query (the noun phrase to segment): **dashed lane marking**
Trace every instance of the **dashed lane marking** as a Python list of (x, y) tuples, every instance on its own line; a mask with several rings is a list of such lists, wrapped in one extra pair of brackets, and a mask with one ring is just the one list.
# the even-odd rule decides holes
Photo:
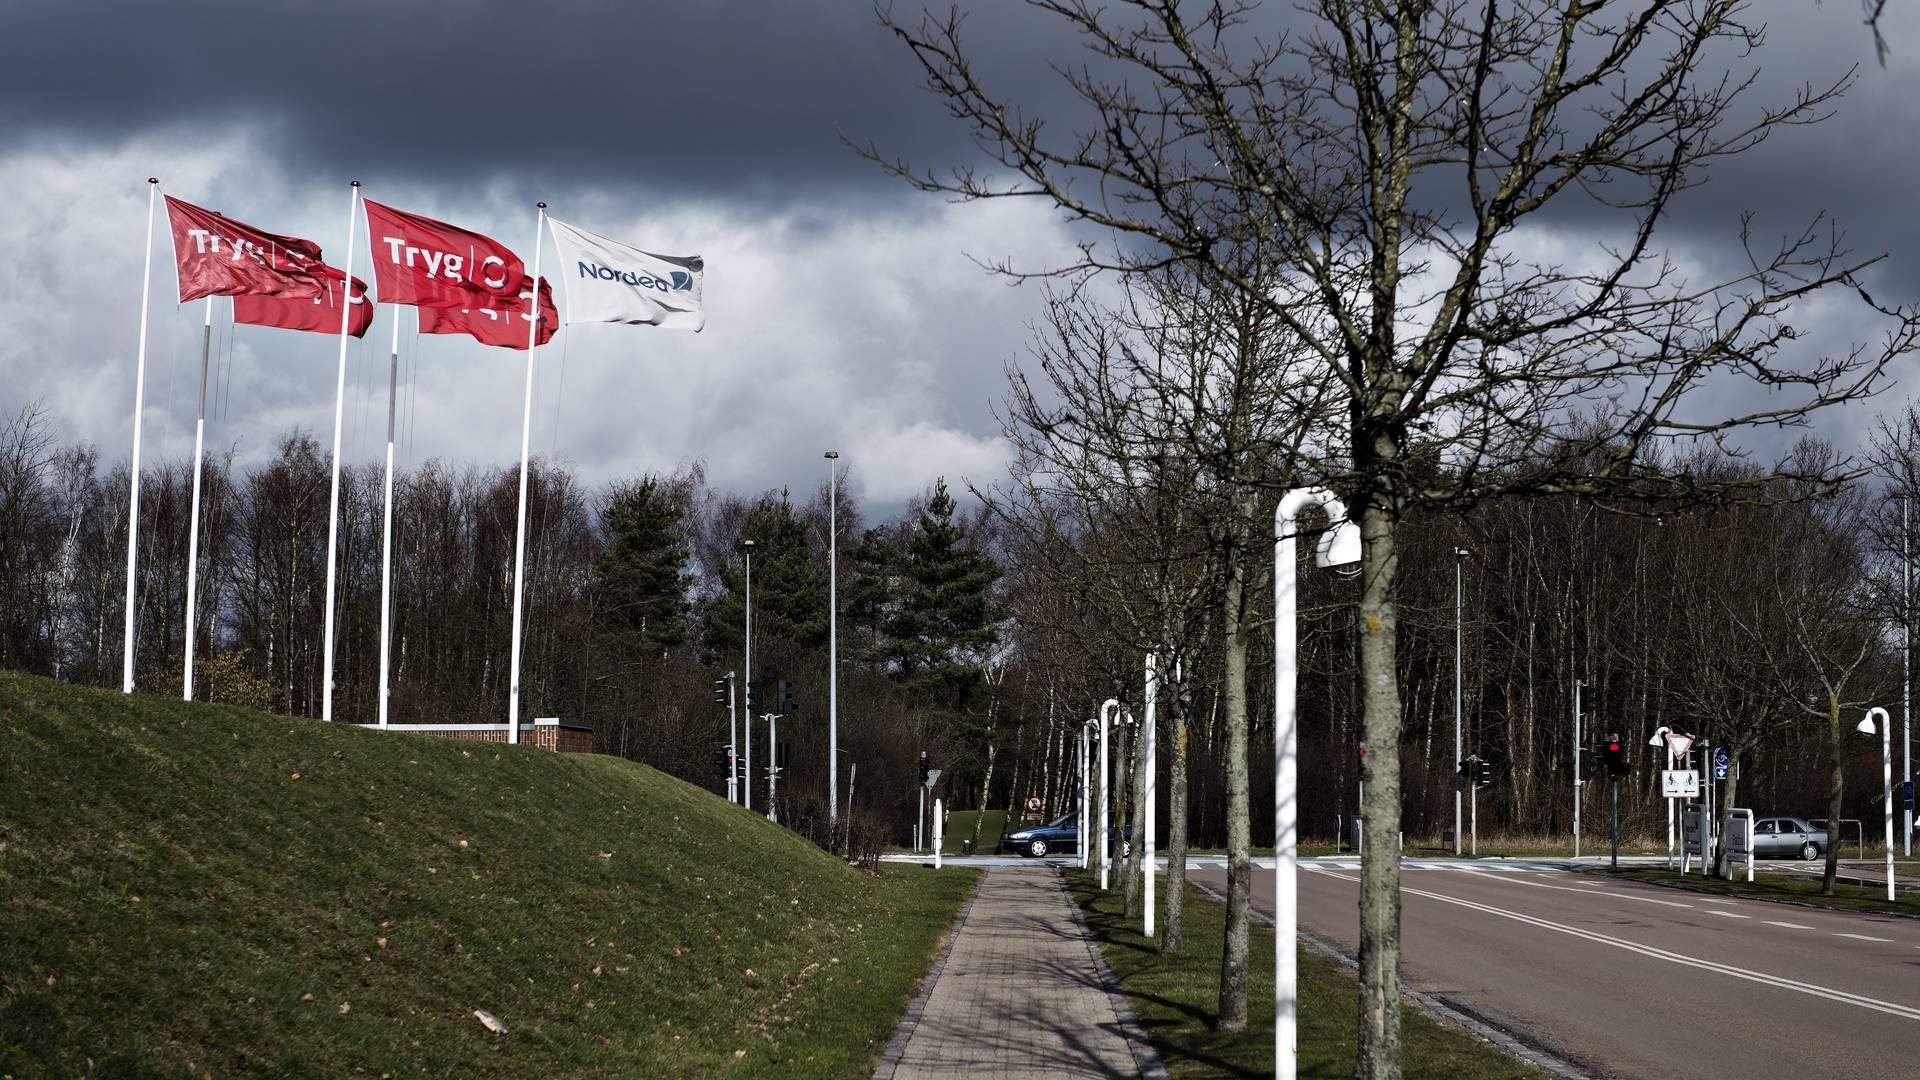
[(1801, 924), (1779, 921), (1765, 920), (1764, 922), (1768, 925), (1784, 928), (1802, 930), (1812, 930), (1816, 928)]
[(1750, 917), (1746, 915), (1730, 912), (1718, 910), (1710, 910), (1705, 913), (1712, 915), (1726, 918), (1741, 919), (1749, 919)]
[[(1596, 932), (1453, 896), (1403, 887), (1404, 892), (1589, 941), (1655, 959), (1858, 1007), (1920, 1022), (1920, 1009), (1818, 985), (1685, 955)], [(1310, 872), (1356, 884), (1360, 880), (1311, 866)]]
[(1878, 943), (1891, 943), (1892, 939), (1845, 932), (1836, 932), (1833, 936)]

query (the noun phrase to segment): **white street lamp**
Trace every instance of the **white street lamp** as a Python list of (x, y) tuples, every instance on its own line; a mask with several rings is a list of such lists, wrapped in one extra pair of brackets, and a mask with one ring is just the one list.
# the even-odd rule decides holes
[(747, 703), (743, 727), (743, 770), (747, 780), (742, 784), (743, 808), (751, 809), (752, 782), (751, 759), (752, 697), (752, 661), (751, 554), (755, 543), (751, 538), (740, 540), (739, 545), (745, 560), (744, 618), (745, 630), (744, 685), (743, 698)]
[(1143, 826), (1137, 841), (1137, 849), (1141, 855), (1144, 897), (1143, 912), (1143, 935), (1150, 940), (1155, 936), (1155, 886), (1154, 837), (1156, 826), (1156, 751), (1158, 683), (1156, 654), (1149, 652), (1146, 657), (1144, 684), (1144, 725), (1141, 735), (1145, 766), (1144, 789), (1140, 796), (1144, 804), (1141, 815)]
[(1085, 871), (1091, 864), (1091, 845), (1089, 841), (1092, 825), (1091, 767), (1092, 763), (1090, 740), (1096, 721), (1089, 718), (1083, 722), (1080, 732), (1079, 749), (1080, 796), (1077, 820), (1078, 826), (1077, 857), (1079, 868)]
[(1893, 834), (1894, 824), (1891, 779), (1891, 727), (1890, 716), (1886, 709), (1877, 706), (1870, 708), (1856, 729), (1864, 734), (1871, 735), (1876, 732), (1875, 717), (1879, 719), (1878, 733), (1882, 736), (1883, 756), (1883, 806), (1886, 853), (1885, 858), (1887, 901), (1895, 901)]
[(1310, 506), (1319, 506), (1332, 523), (1316, 543), (1316, 562), (1321, 568), (1356, 563), (1362, 558), (1362, 537), (1339, 499), (1323, 489), (1296, 489), (1284, 495), (1275, 511), (1275, 689), (1274, 802), (1276, 865), (1275, 946), (1276, 962), (1275, 1029), (1275, 1075), (1278, 1080), (1294, 1080), (1297, 1061), (1296, 1012), (1298, 834), (1296, 693), (1297, 687), (1297, 644), (1295, 570), (1295, 523), (1300, 512)]
[(837, 748), (837, 467), (838, 451), (830, 450), (823, 454), (829, 465), (830, 481), (830, 525), (829, 529), (830, 551), (830, 646), (829, 669), (829, 813), (830, 823), (838, 822)]

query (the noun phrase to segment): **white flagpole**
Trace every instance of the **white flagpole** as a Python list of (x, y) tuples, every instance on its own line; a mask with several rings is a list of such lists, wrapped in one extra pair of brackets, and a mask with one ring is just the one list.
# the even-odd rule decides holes
[[(389, 726), (390, 635), (391, 627), (391, 573), (392, 551), (395, 417), (396, 413), (399, 328), (404, 308), (390, 305), (393, 315), (392, 344), (390, 350), (390, 385), (384, 490), (380, 651), (380, 682), (378, 708), (378, 724), (383, 729)], [(348, 281), (346, 299), (351, 300), (351, 281)]]
[(130, 474), (130, 499), (127, 523), (128, 547), (123, 652), (123, 693), (132, 694), (135, 683), (134, 629), (136, 594), (136, 568), (140, 478), (140, 457), (150, 289), (153, 222), (157, 197), (157, 178), (149, 177), (149, 206), (143, 266), (143, 277)]
[(360, 182), (354, 179), (351, 183), (349, 231), (345, 257), (341, 328), (339, 342), (336, 387), (336, 406), (334, 419), (329, 527), (326, 566), (326, 594), (324, 606), (324, 659), (322, 719), (331, 722), (332, 716), (335, 639), (335, 617), (342, 422), (350, 320), (353, 249), (356, 233)]
[(195, 441), (189, 540), (189, 561), (187, 582), (183, 690), (183, 700), (193, 700), (193, 677), (196, 628), (198, 541), (205, 414), (213, 307), (213, 299), (210, 295), (206, 300), (203, 328), (203, 347)]
[(537, 205), (537, 219), (531, 279), (529, 346), (526, 367), (518, 506), (511, 646), (509, 720), (509, 743), (517, 743), (523, 625), (524, 569), (527, 517), (527, 501), (534, 358), (540, 319), (539, 296), (539, 268), (546, 204), (540, 201)]

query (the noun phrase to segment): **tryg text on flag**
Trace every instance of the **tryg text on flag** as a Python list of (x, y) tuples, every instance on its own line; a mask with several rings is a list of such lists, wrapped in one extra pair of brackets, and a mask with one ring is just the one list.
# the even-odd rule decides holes
[[(323, 266), (327, 282), (324, 294), (311, 299), (248, 295), (234, 296), (233, 316), (236, 323), (324, 333), (339, 333), (341, 322), (338, 304), (343, 295), (344, 272), (333, 266)], [(368, 300), (366, 283), (355, 277), (350, 295), (349, 332), (354, 337), (364, 337), (370, 327), (373, 315), (373, 304)]]
[[(487, 299), (483, 305), (467, 308), (419, 308), (419, 330), (425, 334), (467, 334), (488, 345), (524, 350), (529, 346), (528, 322), (531, 317), (528, 311), (529, 278), (523, 276), (519, 295), (510, 299)], [(557, 333), (559, 317), (554, 303), (551, 280), (543, 276), (540, 285), (540, 326), (536, 344), (545, 345)]]
[(325, 293), (320, 246), (302, 238), (271, 234), (169, 195), (165, 197), (176, 263), (180, 303), (209, 296), (238, 296), (247, 295), (310, 299)]
[(509, 248), (481, 234), (426, 217), (401, 211), (364, 199), (379, 303), (445, 308), (482, 308), (514, 299), (528, 275), (522, 262)]
[(658, 255), (626, 246), (555, 220), (549, 219), (561, 261), (568, 303), (567, 322), (608, 322), (651, 325), (699, 331), (706, 322), (702, 297), (704, 269), (703, 258)]

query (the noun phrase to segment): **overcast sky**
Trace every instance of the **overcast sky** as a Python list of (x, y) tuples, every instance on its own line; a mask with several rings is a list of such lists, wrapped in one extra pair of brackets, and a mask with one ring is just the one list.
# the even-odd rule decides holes
[[(350, 178), (371, 198), (488, 233), (528, 256), (538, 199), (558, 218), (653, 251), (706, 257), (708, 326), (701, 335), (612, 325), (568, 327), (538, 356), (534, 449), (573, 461), (593, 481), (704, 459), (713, 484), (742, 492), (819, 485), (823, 450), (839, 448), (861, 495), (885, 514), (938, 477), (992, 481), (1006, 459), (992, 412), (1009, 362), (1020, 362), (1041, 294), (987, 275), (969, 257), (1052, 264), (1072, 253), (1068, 226), (1038, 203), (959, 206), (912, 192), (848, 151), (843, 135), (934, 166), (968, 160), (969, 146), (864, 0), (688, 0), (670, 7), (626, 2), (261, 4), (256, 0), (112, 5), (13, 0), (0, 11), (0, 252), (0, 407), (41, 400), (61, 438), (93, 440), (109, 460), (129, 450), (147, 175), (159, 176), (164, 192), (321, 245), (337, 266), (345, 254)], [(1754, 12), (1775, 28), (1764, 58), (1766, 83), (1783, 88), (1861, 67), (1861, 81), (1830, 124), (1782, 133), (1757, 153), (1719, 167), (1709, 193), (1690, 201), (1670, 240), (1701, 261), (1726, 257), (1743, 207), (1784, 229), (1807, 212), (1831, 208), (1859, 247), (1893, 254), (1874, 289), (1881, 300), (1920, 300), (1920, 237), (1911, 221), (1920, 48), (1910, 5), (1895, 4), (1890, 61), (1878, 67), (1854, 2), (1761, 1)], [(401, 459), (510, 463), (518, 450), (523, 354), (450, 337), (417, 338), (403, 309), (402, 354), (414, 379)], [(219, 398), (208, 439), (254, 458), (293, 425), (331, 435), (335, 342), (326, 336), (228, 325), (224, 300), (216, 308)], [(202, 305), (177, 306), (163, 223), (156, 228), (146, 454), (180, 458), (191, 451)], [(1055, 21), (1009, 0), (980, 0), (968, 30), (986, 77), (1042, 110), (1063, 98), (1046, 59), (1067, 54)], [(391, 308), (382, 307), (371, 334), (351, 350), (345, 456), (370, 462), (380, 454)], [(1848, 444), (1884, 402), (1826, 421), (1827, 433)], [(1563, 245), (1588, 243), (1574, 214), (1553, 225)], [(367, 276), (363, 229), (354, 271)]]

